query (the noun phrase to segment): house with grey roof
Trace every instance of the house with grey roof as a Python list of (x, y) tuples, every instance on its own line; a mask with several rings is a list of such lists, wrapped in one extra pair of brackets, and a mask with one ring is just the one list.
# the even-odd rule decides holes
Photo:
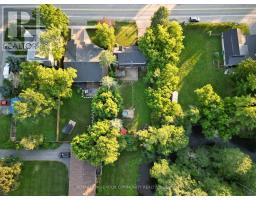
[(222, 43), (223, 58), (224, 62), (224, 66), (228, 67), (235, 66), (241, 62), (243, 60), (250, 57), (251, 58), (255, 59), (256, 57), (256, 35), (244, 35), (241, 31), (240, 29), (230, 29), (224, 32), (223, 32), (221, 37)]

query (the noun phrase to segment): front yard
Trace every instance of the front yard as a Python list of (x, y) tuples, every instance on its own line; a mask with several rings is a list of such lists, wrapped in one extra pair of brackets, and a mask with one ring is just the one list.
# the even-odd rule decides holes
[(45, 161), (23, 161), (24, 164), (20, 179), (19, 180), (19, 185), (17, 189), (8, 195), (15, 196), (61, 196), (68, 195), (68, 171), (65, 165), (59, 162)]
[(222, 60), (221, 45), (221, 29), (217, 29), (213, 32), (212, 36), (209, 36), (209, 32), (205, 29), (198, 27), (199, 28), (184, 27), (184, 33), (185, 37), (184, 42), (185, 47), (181, 55), (181, 60), (179, 65), (180, 69), (180, 75), (181, 81), (179, 91), (180, 89), (179, 101), (183, 108), (188, 108), (187, 107), (195, 102), (195, 97), (194, 90), (205, 85), (209, 83), (213, 86), (216, 92), (222, 96), (227, 96), (233, 93), (233, 84), (230, 78), (226, 75), (224, 75), (224, 70), (222, 66), (218, 67), (217, 62), (213, 63), (214, 61), (214, 53), (217, 52), (219, 53), (219, 57), (220, 65)]
[(124, 119), (124, 126), (130, 131), (135, 131), (141, 129), (150, 124), (150, 112), (148, 107), (146, 103), (145, 85), (143, 80), (142, 77), (139, 80), (133, 83), (123, 82), (120, 87), (120, 92), (123, 99), (124, 109), (130, 108), (134, 108), (135, 110), (135, 115), (134, 119), (130, 120), (131, 119)]
[(139, 167), (145, 160), (144, 156), (143, 156), (142, 152), (138, 151), (139, 152), (122, 152), (120, 158), (112, 165), (110, 165), (103, 167), (103, 172), (98, 185), (97, 190), (97, 195), (102, 196), (135, 196), (138, 194), (137, 191), (137, 181), (139, 177)]
[[(117, 21), (115, 23), (115, 29), (116, 43), (123, 46), (129, 46), (133, 45), (137, 42), (138, 34), (137, 26), (135, 22)], [(88, 34), (90, 37), (93, 43), (97, 44), (97, 42), (95, 40), (95, 35), (96, 29), (87, 29)], [(98, 22), (94, 21), (90, 21), (92, 22), (88, 22), (88, 25), (94, 25)]]

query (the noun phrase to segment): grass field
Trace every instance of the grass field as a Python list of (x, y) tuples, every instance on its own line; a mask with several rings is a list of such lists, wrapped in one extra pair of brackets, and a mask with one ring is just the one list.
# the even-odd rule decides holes
[(139, 177), (139, 167), (143, 162), (145, 159), (142, 153), (140, 152), (122, 152), (120, 158), (112, 165), (110, 165), (103, 167), (103, 171), (99, 184), (97, 188), (97, 195), (102, 196), (133, 196), (137, 195), (137, 193), (136, 184)]
[(127, 83), (123, 82), (121, 85), (120, 90), (121, 96), (123, 97), (124, 109), (129, 108), (135, 108), (135, 116), (133, 120), (124, 120), (124, 124), (126, 128), (127, 127), (129, 131), (135, 131), (142, 128), (146, 125), (150, 125), (150, 112), (148, 107), (146, 104), (145, 85), (142, 79), (140, 79), (137, 82), (133, 83)]
[(72, 139), (74, 135), (80, 134), (84, 132), (87, 129), (91, 122), (91, 115), (90, 117), (91, 109), (91, 99), (85, 99), (81, 97), (81, 96), (76, 89), (74, 89), (72, 94), (72, 98), (68, 99), (64, 101), (62, 107), (61, 105), (60, 120), (60, 126), (61, 130), (69, 121), (70, 120), (76, 121), (76, 125), (71, 135), (67, 136), (63, 136), (63, 133), (62, 135), (62, 139), (65, 140), (70, 140)]
[[(130, 46), (135, 44), (137, 40), (138, 36), (138, 32), (136, 23), (134, 22), (116, 21), (115, 24), (115, 29), (116, 43), (123, 46)], [(95, 39), (95, 34), (96, 30), (94, 29), (88, 29), (87, 31), (93, 43), (95, 43), (97, 46), (97, 43)], [(92, 21), (87, 24), (92, 25), (93, 25), (97, 22), (94, 21)]]
[(21, 176), (19, 180), (20, 184), (18, 188), (14, 191), (8, 194), (14, 196), (63, 196), (68, 194), (68, 171), (65, 165), (61, 163), (57, 162), (47, 161), (24, 161), (23, 170)]
[[(190, 104), (195, 104), (195, 97), (194, 90), (205, 85), (209, 83), (213, 86), (214, 90), (221, 96), (227, 96), (232, 94), (233, 90), (233, 84), (230, 78), (226, 75), (224, 75), (223, 67), (218, 67), (217, 62), (213, 63), (214, 57), (214, 52), (219, 52), (220, 58), (222, 57), (221, 50), (221, 40), (220, 35), (216, 36), (209, 36), (208, 32), (201, 28), (185, 28), (184, 33), (185, 37), (184, 42), (185, 47), (181, 54), (180, 71), (180, 75), (181, 79), (179, 101), (183, 107), (183, 108), (187, 108)], [(214, 34), (222, 32), (217, 30)]]
[(0, 148), (13, 148), (15, 145), (9, 140), (10, 136), (10, 123), (11, 119), (10, 116), (0, 116)]

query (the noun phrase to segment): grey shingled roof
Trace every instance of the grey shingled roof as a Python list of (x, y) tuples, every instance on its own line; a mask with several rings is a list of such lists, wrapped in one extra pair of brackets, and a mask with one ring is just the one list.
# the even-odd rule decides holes
[(255, 59), (256, 57), (256, 35), (249, 35), (249, 37), (248, 35), (246, 39), (248, 40), (246, 42), (248, 46), (249, 55), (250, 57)]
[(230, 62), (230, 57), (235, 56), (240, 56), (239, 45), (238, 37), (238, 33), (237, 29), (230, 29), (227, 31), (223, 32), (224, 47), (225, 51), (225, 56), (226, 64), (228, 65), (232, 64)]
[(77, 70), (77, 77), (75, 80), (75, 82), (100, 82), (103, 76), (103, 72), (102, 68), (99, 63), (100, 62), (65, 62), (64, 65), (65, 68), (71, 67)]
[(146, 59), (142, 53), (143, 52), (140, 52), (137, 46), (133, 46), (129, 47), (125, 47), (123, 51), (119, 53), (117, 53), (117, 57), (119, 65), (123, 66), (130, 65), (128, 66), (137, 65), (145, 65), (146, 63)]

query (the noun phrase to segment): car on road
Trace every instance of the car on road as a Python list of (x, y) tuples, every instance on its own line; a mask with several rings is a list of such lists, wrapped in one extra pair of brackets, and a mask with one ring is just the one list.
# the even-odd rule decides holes
[(59, 155), (60, 158), (70, 158), (71, 157), (71, 153), (69, 152), (60, 152)]
[(197, 16), (193, 16), (189, 17), (189, 22), (200, 22), (200, 18)]

